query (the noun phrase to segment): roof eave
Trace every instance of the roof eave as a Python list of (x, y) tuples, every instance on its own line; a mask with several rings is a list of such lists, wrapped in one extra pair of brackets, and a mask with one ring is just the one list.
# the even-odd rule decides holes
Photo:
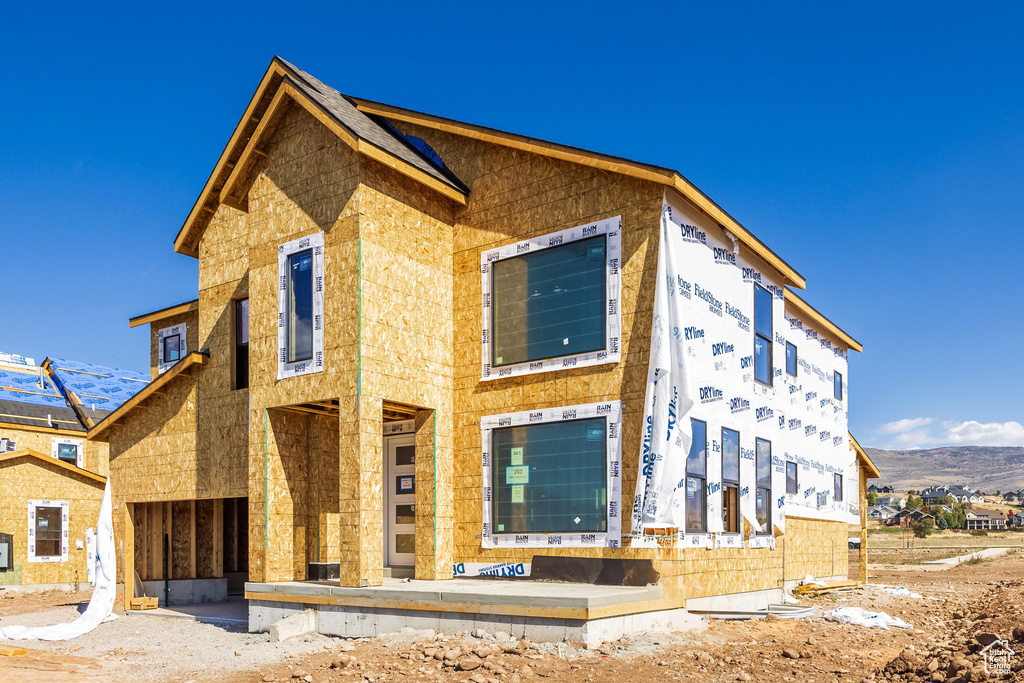
[(190, 371), (193, 366), (205, 364), (209, 354), (198, 352), (191, 352), (180, 360), (173, 366), (148, 384), (127, 401), (106, 416), (88, 431), (87, 439), (102, 441), (106, 439), (108, 430), (117, 423), (129, 412), (142, 404), (145, 400), (158, 393), (158, 390), (180, 375)]
[(863, 345), (814, 308), (788, 287), (785, 291), (785, 300), (806, 316), (810, 318), (845, 344), (852, 351), (863, 352)]
[(624, 175), (673, 188), (713, 220), (728, 230), (780, 274), (787, 285), (801, 289), (806, 287), (806, 279), (679, 172), (672, 169), (507, 132), (483, 126), (475, 125), (360, 98), (350, 98), (362, 112), (390, 119), (424, 126), (454, 134)]
[(193, 300), (129, 318), (129, 327), (132, 328), (165, 319), (173, 316), (199, 310), (199, 299)]
[(209, 220), (222, 204), (245, 210), (244, 206), (224, 195), (238, 182), (251, 156), (259, 153), (258, 144), (274, 112), (288, 97), (302, 106), (360, 154), (383, 164), (463, 205), (468, 201), (466, 193), (438, 180), (353, 133), (335, 116), (297, 87), (298, 81), (305, 81), (283, 60), (275, 56), (219, 158), (200, 195), (175, 239), (175, 252), (198, 259), (198, 246), (204, 228), (199, 224)]
[(851, 445), (855, 451), (862, 467), (867, 471), (867, 478), (872, 479), (877, 479), (881, 477), (880, 471), (852, 434), (848, 432)]

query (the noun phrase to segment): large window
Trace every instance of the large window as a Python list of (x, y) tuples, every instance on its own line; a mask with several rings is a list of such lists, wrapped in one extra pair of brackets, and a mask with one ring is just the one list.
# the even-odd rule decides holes
[(324, 236), (322, 232), (279, 245), (278, 250), (279, 283), (278, 288), (278, 379), (323, 371), (324, 325), (323, 315), (324, 297)]
[(840, 473), (834, 473), (834, 489), (833, 496), (835, 502), (843, 502), (843, 475)]
[(755, 507), (757, 520), (762, 529), (762, 533), (772, 533), (770, 513), (772, 496), (771, 495), (771, 450), (772, 446), (770, 441), (758, 438), (756, 442), (756, 472)]
[(796, 462), (786, 462), (786, 490), (787, 494), (794, 494), (798, 493), (798, 467)]
[(772, 308), (773, 300), (771, 292), (755, 283), (754, 288), (754, 375), (756, 381), (766, 384), (772, 384), (773, 367), (772, 360), (772, 341), (773, 337)]
[(288, 342), (288, 363), (295, 363), (312, 359), (313, 353), (312, 337), (313, 317), (312, 305), (313, 285), (313, 255), (311, 249), (288, 256), (287, 309), (286, 315)]
[(842, 400), (843, 390), (843, 378), (842, 374), (837, 371), (834, 374), (834, 398), (838, 400)]
[(603, 532), (607, 530), (606, 506), (607, 502), (605, 443), (606, 425), (605, 417), (581, 420), (496, 429), (491, 436), (495, 465), (492, 475), (495, 532), (501, 533), (525, 534), (532, 533)]
[(606, 236), (599, 236), (496, 262), (492, 269), (493, 325), (492, 366), (496, 367), (605, 349)]
[(686, 484), (685, 533), (700, 533), (706, 531), (706, 478), (707, 456), (707, 426), (705, 422), (699, 420), (691, 419), (693, 440), (688, 454), (686, 466)]
[(68, 501), (52, 501), (28, 500), (28, 550), (27, 554), (29, 562), (61, 562), (68, 560)]
[(728, 428), (722, 428), (722, 490), (723, 498), (722, 515), (724, 533), (740, 533), (740, 511), (739, 500), (740, 478), (740, 457), (739, 432)]
[(786, 348), (786, 370), (787, 374), (795, 377), (798, 373), (798, 362), (797, 347), (793, 344), (787, 341)]
[(235, 301), (235, 316), (234, 321), (235, 333), (234, 374), (235, 380), (234, 389), (240, 389), (248, 388), (249, 384), (248, 378), (249, 364), (249, 302), (247, 298)]
[(619, 430), (619, 403), (605, 403), (486, 417), (481, 420), (484, 454), (484, 547), (507, 546), (541, 546), (618, 545), (621, 532), (619, 512)]
[(620, 221), (617, 217), (484, 252), (481, 257), (483, 306), (482, 335), (482, 376), (484, 380), (586, 365), (619, 361), (619, 313)]

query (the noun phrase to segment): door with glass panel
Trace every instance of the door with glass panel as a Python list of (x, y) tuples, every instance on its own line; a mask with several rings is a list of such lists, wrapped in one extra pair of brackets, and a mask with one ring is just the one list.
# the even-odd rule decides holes
[(415, 560), (415, 436), (412, 434), (385, 436), (385, 448), (384, 507), (385, 515), (384, 562), (385, 566), (414, 566)]

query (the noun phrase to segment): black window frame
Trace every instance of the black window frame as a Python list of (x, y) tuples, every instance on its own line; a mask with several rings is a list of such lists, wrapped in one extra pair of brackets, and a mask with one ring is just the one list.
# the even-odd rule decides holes
[[(172, 364), (178, 362), (181, 358), (181, 352), (180, 348), (181, 344), (180, 339), (181, 337), (180, 332), (172, 335), (168, 335), (162, 338), (161, 342), (162, 346), (162, 355), (163, 365)], [(172, 359), (168, 357), (168, 342), (174, 339), (174, 351), (177, 357)]]
[(843, 386), (843, 375), (838, 371), (834, 371), (834, 398), (841, 401), (842, 400)]
[[(798, 375), (798, 350), (796, 345), (787, 341), (786, 344), (786, 371), (788, 375), (795, 377)], [(792, 372), (790, 372), (790, 349), (792, 349)]]
[[(754, 310), (752, 327), (754, 332), (753, 347), (753, 372), (755, 382), (768, 386), (773, 386), (774, 367), (773, 362), (773, 345), (774, 327), (773, 314), (774, 298), (771, 292), (759, 284), (754, 283)], [(758, 292), (763, 292), (769, 303), (768, 322), (770, 327), (767, 337), (759, 331), (757, 326), (758, 316)], [(764, 342), (767, 355), (767, 380), (758, 379), (758, 339)]]
[(844, 499), (844, 479), (842, 473), (834, 473), (833, 492), (833, 498), (835, 502), (842, 502)]
[[(696, 434), (695, 425), (701, 425), (704, 438), (703, 448), (695, 452), (704, 454), (698, 458), (693, 457), (696, 448), (699, 444), (697, 437), (693, 439), (686, 463), (686, 473), (687, 499), (685, 514), (685, 533), (707, 533), (707, 527), (707, 456), (708, 446), (707, 421), (691, 418), (691, 433)], [(700, 522), (699, 527), (690, 527), (690, 517), (692, 508), (699, 508)], [(691, 500), (689, 489), (692, 480), (697, 495)], [(699, 471), (696, 467), (691, 468), (691, 462), (700, 460), (702, 466)]]
[[(770, 440), (757, 437), (755, 442), (755, 515), (757, 495), (763, 495), (765, 506), (765, 522), (762, 526), (761, 534), (772, 534), (772, 489), (771, 484), (772, 476), (772, 467), (771, 454), (772, 444)], [(767, 480), (761, 478), (761, 461), (762, 455), (760, 446), (767, 443)]]
[[(799, 464), (793, 461), (786, 461), (786, 494), (797, 494), (799, 491)], [(789, 474), (792, 466), (793, 477), (792, 478), (793, 484), (792, 491), (790, 487), (790, 478)]]
[[(314, 306), (313, 302), (316, 283), (314, 257), (314, 251), (312, 247), (287, 254), (285, 259), (286, 269), (285, 321), (286, 327), (285, 335), (286, 343), (286, 363), (291, 364), (312, 360), (314, 356)], [(293, 262), (307, 255), (310, 259), (309, 276), (309, 340), (308, 349), (304, 346), (301, 352), (309, 354), (301, 356), (297, 355), (297, 345), (293, 339), (293, 320), (296, 316), (293, 306), (295, 286), (292, 274), (293, 270)]]
[[(742, 533), (742, 518), (740, 511), (741, 457), (741, 449), (740, 442), (741, 434), (739, 430), (723, 426), (721, 430), (722, 446), (721, 452), (722, 480), (722, 499), (723, 533), (734, 534)], [(726, 444), (726, 432), (735, 433), (736, 453), (736, 479), (727, 479), (725, 472)]]
[[(604, 351), (608, 350), (608, 319), (610, 314), (608, 306), (608, 271), (607, 267), (608, 233), (599, 234), (570, 241), (543, 249), (503, 258), (493, 262), (489, 270), (491, 300), (488, 313), (491, 333), (489, 362), (492, 368), (500, 368), (519, 364), (552, 360), (562, 357)], [(496, 285), (496, 277), (501, 266), (520, 259), (527, 260), (538, 254), (552, 252), (572, 245), (601, 239), (604, 257), (598, 262), (601, 278), (600, 299), (602, 312), (601, 333), (601, 344), (592, 348), (580, 348), (550, 356), (542, 354), (534, 357), (527, 353), (525, 357), (513, 360), (506, 360), (503, 355), (499, 364), (499, 334), (496, 318), (500, 293)], [(575, 324), (566, 321), (566, 325)]]
[[(234, 344), (233, 367), (233, 386), (234, 390), (249, 389), (249, 298), (235, 299), (234, 320)], [(242, 321), (245, 318), (244, 333)]]

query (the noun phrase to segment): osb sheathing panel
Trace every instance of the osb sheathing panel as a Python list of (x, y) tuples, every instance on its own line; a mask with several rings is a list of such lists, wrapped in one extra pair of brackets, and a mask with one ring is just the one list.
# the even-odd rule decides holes
[[(303, 110), (294, 108), (287, 111), (265, 145), (267, 157), (248, 194), (247, 234), (248, 294), (250, 301), (250, 391), (248, 455), (250, 577), (254, 580), (305, 579), (307, 561), (332, 561), (346, 554), (343, 527), (338, 507), (346, 489), (339, 487), (339, 434), (345, 426), (335, 418), (325, 425), (322, 419), (266, 410), (276, 407), (348, 397), (349, 415), (355, 415), (358, 362), (358, 281), (359, 227), (358, 200), (359, 170), (357, 154)], [(325, 242), (325, 299), (324, 372), (276, 381), (278, 245), (323, 230)], [(317, 453), (322, 481), (315, 481)], [(264, 510), (264, 489), (269, 493), (269, 509)], [(307, 423), (301, 434), (296, 432), (296, 424)], [(270, 552), (264, 556), (266, 538), (270, 539)], [(222, 302), (225, 291), (212, 298)], [(315, 506), (317, 494), (320, 498), (319, 512)]]
[(86, 433), (66, 430), (41, 431), (21, 429), (0, 425), (0, 438), (14, 439), (16, 446), (14, 450), (30, 449), (47, 455), (52, 453), (52, 439), (56, 437), (63, 438), (82, 439), (84, 443), (84, 469), (102, 476), (107, 476), (109, 471), (109, 445), (104, 442), (85, 441)]
[(816, 577), (827, 576), (846, 575), (848, 570), (848, 546), (849, 528), (846, 523), (788, 518), (786, 524), (786, 534), (789, 545), (785, 560), (785, 580), (803, 579), (808, 574)]
[[(3, 483), (3, 494), (0, 498), (0, 532), (14, 535), (14, 572), (0, 575), (0, 584), (14, 582), (22, 584), (87, 583), (87, 572), (85, 533), (88, 528), (96, 529), (100, 505), (103, 493), (103, 485), (85, 477), (71, 473), (55, 465), (50, 467), (31, 456), (25, 456), (0, 463), (0, 479)], [(29, 500), (69, 501), (69, 550), (67, 562), (27, 562), (28, 504)], [(83, 544), (81, 551), (76, 546), (79, 539)]]
[[(481, 510), (480, 418), (484, 415), (618, 399), (623, 401), (623, 495), (628, 498), (635, 485), (636, 456), (639, 451), (643, 396), (645, 391), (658, 230), (663, 193), (660, 186), (399, 122), (400, 129), (423, 138), (439, 153), (451, 170), (471, 188), (468, 206), (456, 210), (453, 255), (453, 458), (452, 487), (454, 556), (457, 561), (528, 561), (539, 551), (506, 549), (484, 551), (480, 548)], [(480, 252), (487, 249), (616, 215), (623, 216), (622, 333), (623, 361), (617, 364), (480, 382)], [(554, 553), (573, 556), (643, 557), (643, 552), (626, 549), (561, 549)]]
[(187, 354), (196, 351), (200, 348), (199, 342), (198, 315), (197, 311), (192, 311), (159, 320), (150, 324), (151, 379), (155, 379), (159, 376), (158, 365), (159, 358), (158, 339), (159, 330), (174, 326), (182, 323), (186, 323), (186, 336)]
[(196, 409), (198, 396), (196, 378), (193, 374), (176, 377), (163, 388), (166, 393), (152, 397), (148, 403), (129, 412), (122, 424), (112, 426), (109, 433), (112, 491), (115, 501), (149, 502), (198, 498), (197, 473), (200, 463), (197, 457)]

